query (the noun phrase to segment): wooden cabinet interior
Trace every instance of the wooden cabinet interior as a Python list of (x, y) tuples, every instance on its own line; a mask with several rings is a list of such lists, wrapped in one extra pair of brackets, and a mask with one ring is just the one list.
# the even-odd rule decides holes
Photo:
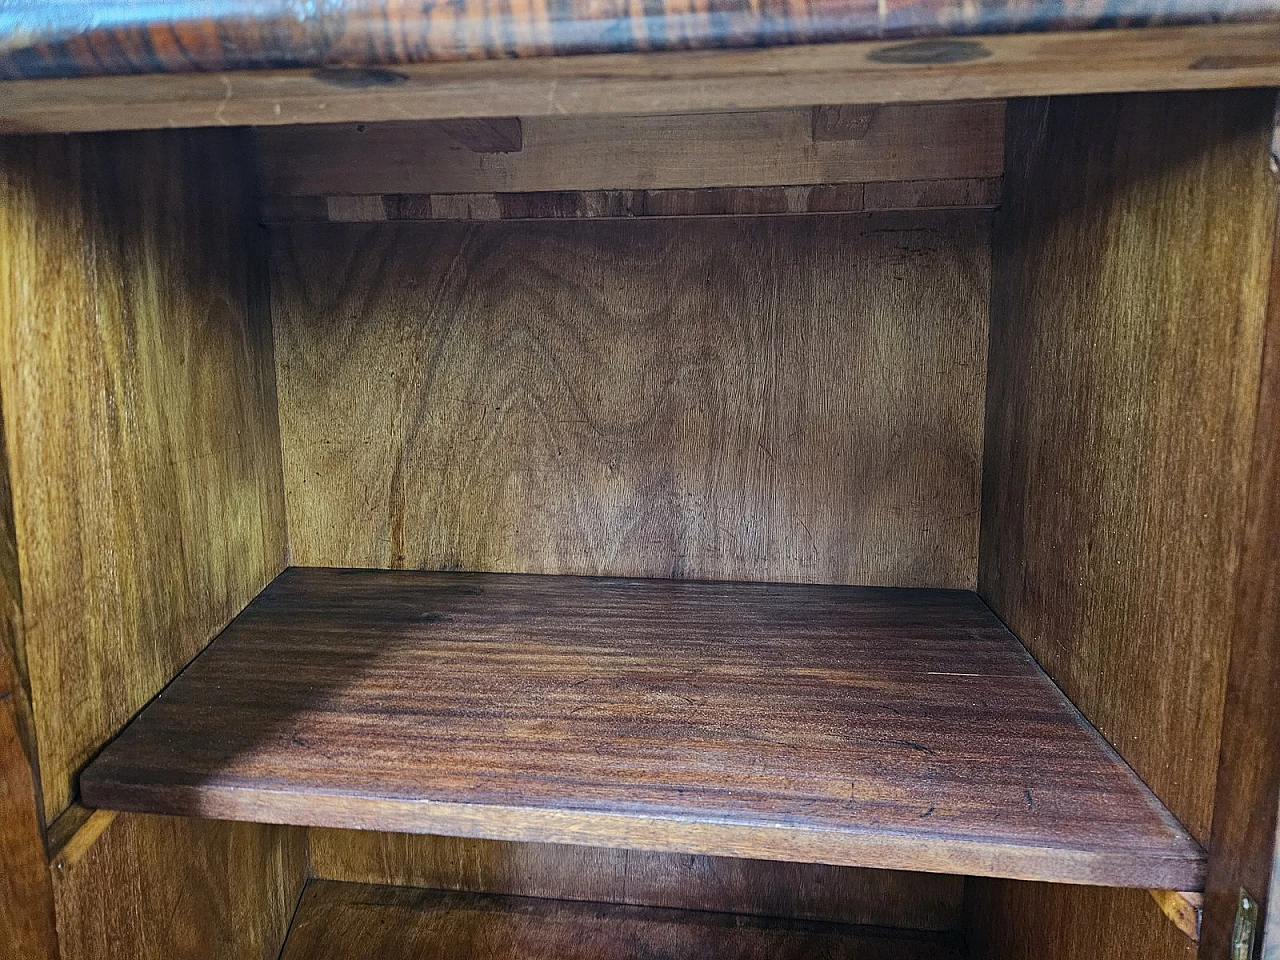
[[(1270, 655), (1273, 596), (1247, 567), (1265, 553), (1273, 356), (1276, 183), (1269, 164), (1275, 94), (1246, 90), (846, 107), (785, 103), (704, 116), (519, 116), (263, 129), (11, 137), (0, 143), (0, 339), (11, 557), (5, 564), (13, 719), (2, 802), (41, 806), (25, 830), (28, 869), (48, 827), (52, 882), (21, 928), (38, 944), (55, 916), (61, 958), (342, 956), (373, 941), (406, 955), (488, 942), (491, 956), (627, 956), (629, 936), (682, 955), (775, 956), (802, 943), (835, 956), (1173, 960), (1196, 951), (1142, 887), (1207, 888), (1204, 960), (1219, 960), (1230, 887), (1260, 881), (1221, 863), (1271, 782), (1236, 781), (1230, 730), (1256, 722), (1229, 704), (1228, 688), (1264, 695), (1232, 648)], [(436, 744), (459, 808), (545, 793), (543, 811), (586, 810), (600, 784), (554, 776), (576, 763), (571, 730), (537, 714), (537, 686), (557, 671), (590, 677), (608, 657), (557, 646), (592, 601), (634, 674), (612, 699), (564, 693), (594, 718), (602, 763), (643, 765), (607, 745), (644, 739), (675, 800), (638, 775), (612, 779), (605, 816), (704, 804), (705, 831), (566, 822), (520, 833), (499, 815), (417, 819), (358, 812), (351, 784), (316, 780), (316, 769), (354, 769), (377, 788), (430, 802), (442, 768), (386, 767), (381, 734), (413, 754), (431, 741), (369, 706), (389, 693), (432, 692), (444, 731), (468, 684), (511, 698), (492, 726)], [(692, 630), (740, 670), (796, 681), (858, 647), (864, 698), (851, 678), (792, 701), (750, 688), (716, 703), (736, 735), (772, 735), (770, 705), (803, 743), (691, 754), (670, 743), (703, 670), (681, 642)], [(812, 823), (839, 798), (804, 793), (856, 764), (824, 742), (874, 704), (906, 712), (921, 774), (909, 787), (888, 752), (865, 751), (843, 789), (864, 788), (897, 814), (840, 822), (863, 839), (847, 849)], [(491, 623), (488, 634), (385, 627), (459, 572), (546, 576), (541, 594), (507, 600), (544, 623), (542, 639)], [(449, 668), (400, 681), (357, 662), (320, 663), (341, 638), (422, 645)], [(1020, 683), (1057, 711), (1058, 749), (1019, 761), (1009, 748), (1029, 731), (989, 707), (1017, 698)], [(913, 603), (884, 604), (878, 646), (855, 630), (854, 587), (916, 587), (941, 624), (922, 634)], [(1027, 793), (1022, 809), (965, 821), (957, 785), (992, 780)], [(943, 856), (898, 815), (909, 806), (951, 819), (966, 856)], [(632, 609), (616, 583), (567, 575), (722, 582), (681, 587), (682, 609), (660, 582)], [(324, 667), (377, 694), (364, 701), (309, 690)], [(317, 742), (289, 726), (311, 710), (358, 740)], [(1011, 669), (989, 669), (984, 687), (924, 677), (979, 673), (995, 636)], [(754, 777), (775, 786), (728, 811), (706, 800)], [(768, 844), (733, 835), (732, 816), (769, 819)], [(1142, 814), (1148, 831), (1129, 846), (1102, 828)], [(683, 668), (685, 680), (641, 685), (643, 664)], [(668, 726), (643, 731), (619, 712), (628, 699)], [(494, 749), (513, 764), (502, 783), (487, 779)], [(905, 681), (887, 666), (922, 643)], [(924, 781), (954, 785), (939, 801), (920, 802)], [(512, 736), (548, 740), (535, 764)], [(991, 735), (986, 753), (961, 735), (976, 724)], [(242, 721), (261, 706), (273, 732)], [(286, 568), (366, 568), (360, 575)]]

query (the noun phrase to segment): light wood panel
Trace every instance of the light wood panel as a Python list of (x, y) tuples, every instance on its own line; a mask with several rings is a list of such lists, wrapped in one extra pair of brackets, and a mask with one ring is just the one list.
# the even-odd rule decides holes
[(966, 939), (973, 960), (1195, 960), (1197, 945), (1171, 922), (1145, 891), (977, 879), (967, 883), (967, 912), (970, 918)]
[(1262, 374), (1255, 426), (1235, 614), (1211, 846), (1214, 856), (1206, 893), (1203, 958), (1211, 960), (1229, 955), (1231, 932), (1242, 888), (1261, 906), (1261, 922), (1268, 924), (1261, 953), (1268, 960), (1280, 953), (1280, 902), (1274, 900), (1280, 844), (1277, 837), (1277, 808), (1280, 804), (1280, 707), (1275, 696), (1280, 687), (1280, 573), (1275, 546), (1280, 542), (1280, 243), (1273, 241)]
[(957, 876), (753, 860), (557, 844), (520, 843), (439, 836), (312, 828), (309, 835), (313, 876), (325, 879), (454, 890), (798, 918), (939, 931), (959, 929), (964, 880)]
[(414, 119), (722, 111), (826, 104), (959, 100), (1111, 91), (1256, 87), (1280, 84), (1280, 25), (1225, 23), (1205, 26), (990, 35), (948, 42), (870, 42), (729, 51), (692, 51), (416, 64), (387, 69), (274, 70), (8, 82), (0, 99), (0, 131), (71, 131), (202, 126), (364, 122)]
[(1202, 893), (1164, 890), (1150, 890), (1153, 900), (1169, 920), (1190, 939), (1198, 942), (1200, 938), (1204, 898)]
[(86, 768), (79, 782), (87, 803), (117, 809), (292, 823), (1116, 885), (1195, 889), (1203, 882), (1203, 852), (1080, 716), (974, 593), (958, 591), (291, 568), (281, 576)]
[(1274, 189), (1268, 163), (1275, 97), (1265, 92), (1079, 98), (1011, 104), (1005, 202), (996, 230), (980, 592), (1082, 710), (1198, 839), (1209, 837), (1254, 425), (1271, 248)]
[(748, 917), (723, 914), (371, 886), (317, 881), (308, 885), (281, 960), (354, 960), (370, 956), (398, 960), (429, 956), (443, 960), (630, 960), (640, 955), (675, 960), (730, 958), (737, 960), (799, 960), (819, 956), (833, 960), (959, 960), (964, 953), (952, 939), (925, 935), (895, 936), (850, 925)]
[(275, 224), (294, 222), (361, 222), (447, 220), (599, 219), (693, 216), (751, 216), (819, 213), (899, 211), (916, 209), (993, 208), (999, 203), (1001, 181), (997, 178), (985, 178), (764, 187), (742, 187), (654, 190), (567, 191), (553, 192), (413, 195), (342, 195), (263, 198), (263, 221)]
[(0, 143), (0, 240), (6, 259), (0, 274), (0, 367), (26, 625), (25, 640), (47, 818), (52, 819), (69, 803), (77, 769), (186, 662), (284, 565), (285, 535), (269, 319), (249, 263), (262, 254), (245, 167), (247, 145), (242, 134), (175, 132), (94, 138), (12, 138)]
[(523, 145), (516, 151), (483, 154), (457, 140), (446, 122), (337, 124), (309, 127), (265, 128), (257, 132), (265, 195), (516, 193), (534, 191), (655, 190), (684, 188), (793, 185), (872, 181), (986, 178), (999, 176), (1002, 164), (1004, 108), (1000, 100), (968, 103), (894, 104), (867, 108), (866, 122), (846, 136), (815, 139), (810, 109), (654, 116), (534, 116), (523, 121)]
[(275, 234), (273, 297), (288, 507), (294, 563), (299, 564), (971, 587), (975, 578), (988, 263), (986, 218), (971, 216), (776, 218), (752, 221), (295, 227)]
[(305, 830), (184, 818), (118, 815), (100, 811), (75, 818), (80, 825), (53, 855), (52, 865), (62, 960), (276, 960), (307, 875)]

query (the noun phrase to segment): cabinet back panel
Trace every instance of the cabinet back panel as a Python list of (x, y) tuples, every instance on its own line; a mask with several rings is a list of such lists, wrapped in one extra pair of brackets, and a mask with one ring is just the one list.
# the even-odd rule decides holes
[(967, 940), (972, 960), (1195, 960), (1197, 945), (1171, 922), (1146, 890), (972, 878), (966, 884)]
[(603, 848), (363, 831), (311, 829), (312, 873), (321, 878), (431, 888), (811, 919), (929, 930), (958, 930), (965, 880), (957, 876)]
[(989, 267), (987, 216), (973, 213), (938, 215), (617, 222), (296, 226), (275, 231), (273, 295), (286, 490), (294, 564), (965, 587), (975, 584)]

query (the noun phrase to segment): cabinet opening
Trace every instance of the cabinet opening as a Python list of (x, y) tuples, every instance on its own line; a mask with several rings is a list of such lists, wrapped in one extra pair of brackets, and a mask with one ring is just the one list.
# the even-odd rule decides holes
[[(10, 323), (10, 348), (35, 357), (49, 336), (80, 337), (94, 382), (54, 369), (2, 382), (16, 527), (29, 569), (63, 570), (73, 549), (40, 488), (49, 468), (32, 427), (46, 415), (85, 420), (81, 455), (104, 443), (131, 452), (100, 462), (133, 501), (137, 537), (149, 537), (141, 474), (157, 463), (236, 509), (168, 533), (175, 592), (204, 584), (217, 634), (159, 651), (154, 641), (189, 626), (150, 601), (117, 631), (113, 662), (147, 661), (168, 685), (149, 704), (146, 683), (87, 720), (56, 681), (77, 632), (32, 615), (54, 638), (30, 659), (46, 799), (141, 813), (310, 827), (311, 870), (297, 957), (366, 910), (423, 944), (454, 923), (495, 939), (648, 936), (692, 954), (724, 928), (755, 943), (845, 944), (831, 956), (1016, 955), (1002, 939), (1028, 902), (1097, 895), (1104, 913), (1146, 888), (1196, 892), (1204, 887), (1274, 243), (1271, 94), (1236, 91), (762, 111), (703, 116), (460, 120), (212, 132), (166, 154), (181, 133), (13, 139), (4, 187), (17, 211), (53, 202), (96, 209), (96, 228), (64, 235), (92, 254), (75, 294), (102, 323)], [(126, 213), (138, 180), (185, 168), (173, 197), (197, 191), (195, 142), (227, 150), (248, 212), (236, 228), (194, 210), (173, 232), (218, 231), (216, 253), (156, 231), (162, 199)], [(175, 442), (165, 413), (225, 392), (223, 428)], [(217, 296), (159, 300), (179, 261), (202, 260), (187, 282)], [(121, 610), (151, 589), (141, 562), (116, 592)], [(163, 158), (132, 173), (123, 159), (141, 137)], [(261, 549), (255, 570), (233, 576), (221, 561)], [(13, 285), (10, 299), (37, 315), (41, 298)]]

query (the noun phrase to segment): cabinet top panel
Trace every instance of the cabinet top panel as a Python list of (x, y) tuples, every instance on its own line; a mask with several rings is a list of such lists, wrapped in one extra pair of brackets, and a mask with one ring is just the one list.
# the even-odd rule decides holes
[(978, 46), (937, 41), (966, 35), (1280, 20), (1278, 0), (1083, 0), (893, 0), (714, 0), (710, 3), (675, 0), (639, 5), (618, 0), (559, 0), (546, 4), (514, 4), (484, 0), (462, 3), (410, 0), (219, 0), (105, 2), (20, 0), (0, 6), (0, 77), (13, 79), (283, 68), (381, 67), (436, 61), (645, 51), (756, 47), (840, 41), (908, 39), (917, 42), (885, 57), (907, 57), (902, 62), (948, 65), (984, 55)]

